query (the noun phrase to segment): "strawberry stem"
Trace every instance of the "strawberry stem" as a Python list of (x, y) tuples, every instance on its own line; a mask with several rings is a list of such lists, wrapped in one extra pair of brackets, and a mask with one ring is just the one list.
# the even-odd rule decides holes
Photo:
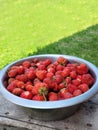
[(47, 100), (45, 94), (44, 93), (42, 94), (46, 102)]

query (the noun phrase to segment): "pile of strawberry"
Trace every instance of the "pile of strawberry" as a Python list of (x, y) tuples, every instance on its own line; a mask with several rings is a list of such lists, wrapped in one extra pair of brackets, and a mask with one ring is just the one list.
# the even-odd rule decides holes
[(31, 60), (32, 61), (26, 60), (19, 65), (15, 65), (11, 67), (8, 71), (8, 79), (7, 84), (8, 82), (7, 89), (7, 90), (13, 94), (18, 96), (22, 98), (33, 100), (44, 101), (50, 101), (61, 100), (71, 98), (80, 95), (85, 92), (89, 90), (94, 83), (94, 79), (92, 75), (90, 74), (89, 69), (87, 65), (83, 63), (71, 63), (65, 58), (61, 56), (54, 62), (52, 62), (52, 60), (48, 58), (44, 60), (40, 60), (36, 58), (34, 58)]

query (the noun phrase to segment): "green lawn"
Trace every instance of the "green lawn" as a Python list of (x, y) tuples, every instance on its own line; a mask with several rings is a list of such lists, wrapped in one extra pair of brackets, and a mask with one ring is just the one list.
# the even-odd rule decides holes
[(65, 54), (71, 55), (78, 56), (87, 60), (88, 60), (98, 66), (98, 32), (98, 1), (96, 0), (90, 0), (92, 1), (86, 0), (52, 0), (0, 0), (0, 69), (11, 62), (21, 58), (36, 54), (52, 53)]

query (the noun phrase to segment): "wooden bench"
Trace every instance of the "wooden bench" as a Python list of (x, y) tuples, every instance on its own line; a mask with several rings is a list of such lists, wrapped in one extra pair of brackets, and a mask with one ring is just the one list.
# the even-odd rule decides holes
[(98, 130), (98, 94), (97, 94), (92, 98), (86, 102), (84, 102), (78, 111), (73, 115), (63, 120), (57, 121), (41, 121), (33, 119), (32, 114), (30, 111), (26, 112), (21, 106), (16, 105), (12, 103), (7, 100), (0, 94), (0, 122), (1, 128), (0, 130), (11, 130), (12, 127), (12, 130), (24, 130), (28, 129), (35, 130)]

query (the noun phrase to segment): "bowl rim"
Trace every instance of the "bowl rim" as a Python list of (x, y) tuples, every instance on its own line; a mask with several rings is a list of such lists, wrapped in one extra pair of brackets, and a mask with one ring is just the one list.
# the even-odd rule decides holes
[[(54, 109), (68, 107), (78, 104), (79, 104), (89, 99), (95, 95), (98, 91), (98, 69), (95, 65), (88, 61), (78, 57), (69, 55), (55, 54), (43, 54), (41, 55), (35, 55), (20, 59), (16, 61), (15, 61), (8, 65), (3, 68), (0, 72), (0, 91), (3, 96), (8, 100), (14, 103), (15, 104), (25, 107), (31, 108), (42, 109)], [(80, 95), (69, 99), (54, 101), (35, 101), (22, 98), (18, 97), (11, 93), (4, 87), (3, 82), (3, 78), (8, 69), (13, 65), (23, 61), (29, 59), (29, 60), (33, 58), (57, 58), (59, 57), (62, 56), (68, 59), (69, 60), (79, 61), (79, 62), (87, 64), (89, 68), (93, 70), (96, 77), (96, 80), (93, 86), (94, 87), (92, 87), (86, 92)]]

